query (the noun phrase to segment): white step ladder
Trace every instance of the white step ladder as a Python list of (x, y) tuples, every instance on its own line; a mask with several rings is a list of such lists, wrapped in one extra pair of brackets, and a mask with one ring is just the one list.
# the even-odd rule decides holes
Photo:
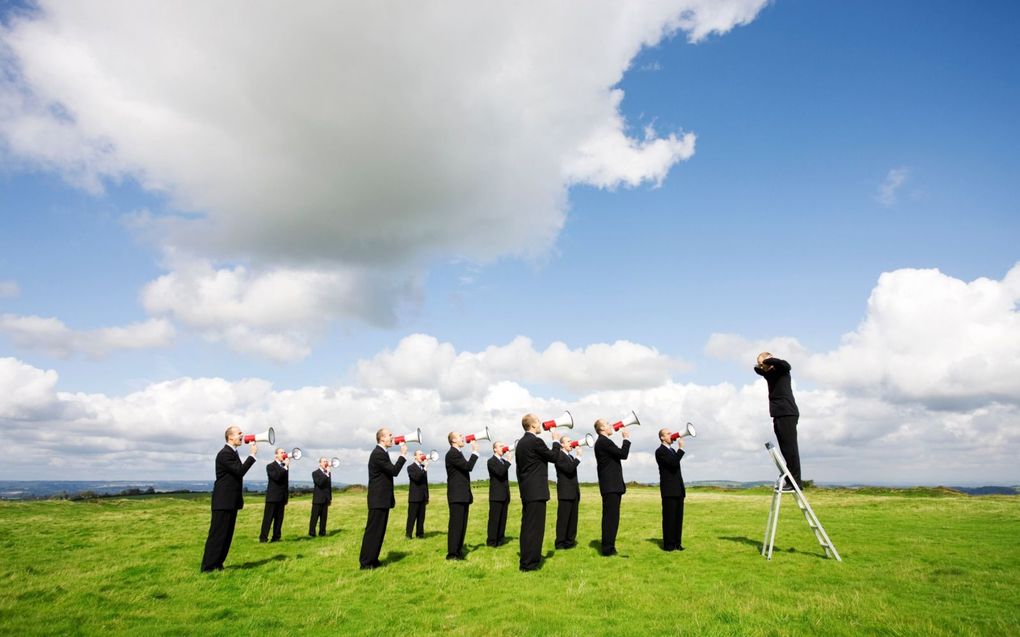
[(829, 538), (817, 516), (811, 508), (799, 486), (790, 474), (784, 459), (780, 451), (769, 442), (765, 446), (773, 460), (780, 474), (775, 484), (771, 507), (765, 533), (761, 554), (771, 561), (780, 510), (784, 483), (791, 485), (795, 500), (819, 543), (825, 551), (827, 557), (833, 557), (838, 561), (842, 561), (836, 549)]

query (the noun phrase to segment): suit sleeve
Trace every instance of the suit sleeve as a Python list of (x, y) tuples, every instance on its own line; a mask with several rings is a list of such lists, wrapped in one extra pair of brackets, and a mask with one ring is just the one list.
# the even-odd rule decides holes
[(488, 467), (491, 475), (502, 480), (508, 478), (509, 466), (501, 462), (498, 461), (488, 464)]
[(404, 456), (400, 456), (396, 462), (397, 463), (389, 464), (388, 455), (386, 459), (388, 467), (387, 468), (391, 476), (396, 477), (407, 460)]
[(470, 460), (471, 461), (464, 459), (463, 455), (459, 453), (455, 453), (447, 455), (447, 462), (455, 468), (469, 472), (472, 470), (478, 458), (478, 455), (473, 453)]
[(255, 463), (256, 461), (254, 456), (250, 456), (242, 463), (236, 453), (230, 452), (225, 452), (223, 467), (226, 472), (241, 479)]
[(329, 484), (329, 479), (323, 471), (319, 470), (315, 470), (312, 474), (313, 481), (316, 487), (321, 489), (326, 488)]
[(623, 442), (622, 447), (617, 447), (613, 444), (604, 445), (604, 451), (614, 457), (622, 460), (628, 458), (631, 443), (627, 438)]
[(574, 461), (575, 459), (563, 452), (562, 452), (557, 455), (559, 456), (555, 462), (556, 467), (568, 477), (574, 477), (576, 474), (576, 469), (577, 465)]
[(659, 464), (669, 469), (674, 470), (679, 467), (679, 456), (668, 452), (663, 448), (661, 447), (656, 450), (656, 458)]
[(275, 462), (273, 462), (267, 465), (267, 475), (268, 479), (275, 483), (280, 484), (286, 479), (287, 475), (286, 471)]
[(538, 457), (547, 463), (555, 463), (560, 455), (559, 452), (561, 446), (559, 442), (554, 442), (551, 449), (545, 446), (545, 443), (539, 439), (540, 444), (536, 445), (536, 450)]
[(764, 361), (764, 363), (775, 368), (785, 372), (790, 372), (792, 368), (790, 364), (787, 361), (775, 358), (769, 358)]

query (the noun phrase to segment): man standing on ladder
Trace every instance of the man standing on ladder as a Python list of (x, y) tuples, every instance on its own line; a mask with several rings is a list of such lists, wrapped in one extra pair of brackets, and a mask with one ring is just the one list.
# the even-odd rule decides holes
[[(798, 487), (802, 489), (801, 471), (797, 438), (797, 426), (799, 418), (799, 411), (793, 395), (790, 376), (791, 366), (787, 361), (776, 358), (769, 352), (763, 352), (758, 355), (754, 371), (765, 378), (768, 386), (769, 412), (774, 424), (774, 430), (779, 447), (790, 473), (796, 481)], [(784, 490), (792, 490), (791, 485), (783, 485)]]

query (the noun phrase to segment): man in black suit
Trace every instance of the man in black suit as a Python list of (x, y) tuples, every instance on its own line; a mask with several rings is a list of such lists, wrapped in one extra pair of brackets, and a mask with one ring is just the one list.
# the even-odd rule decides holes
[(266, 469), (268, 478), (263, 519), (259, 538), (260, 544), (269, 541), (269, 531), (271, 523), (273, 528), (272, 543), (280, 540), (285, 507), (289, 499), (289, 467), (290, 459), (282, 447), (275, 450), (274, 461), (267, 464)]
[(377, 444), (371, 453), (368, 465), (368, 516), (359, 559), (361, 570), (381, 567), (379, 556), (386, 532), (389, 510), (395, 507), (393, 480), (406, 461), (407, 451), (406, 443), (400, 445), (400, 456), (395, 464), (391, 461), (387, 451), (393, 444), (393, 436), (387, 428), (378, 429), (376, 436)]
[(522, 505), (522, 518), (520, 536), (520, 571), (535, 571), (541, 566), (547, 503), (550, 498), (548, 482), (548, 465), (554, 463), (558, 455), (559, 443), (555, 441), (555, 433), (550, 429), (550, 435), (554, 442), (551, 450), (538, 436), (541, 424), (538, 418), (532, 414), (527, 414), (522, 419), (522, 427), (525, 433), (515, 446), (517, 464), (516, 469)]
[(510, 495), (508, 478), (510, 465), (509, 457), (511, 453), (508, 449), (505, 453), (503, 442), (496, 441), (493, 445), (493, 455), (487, 462), (489, 477), (489, 513), (488, 522), (487, 545), (491, 547), (497, 547), (506, 543), (505, 533)]
[(654, 454), (659, 470), (662, 510), (663, 548), (666, 551), (684, 550), (681, 540), (684, 510), (684, 501), (686, 493), (680, 465), (680, 461), (684, 454), (682, 437), (677, 440), (678, 450), (672, 448), (672, 433), (667, 429), (661, 429), (658, 434), (661, 443)]
[(617, 447), (610, 439), (614, 429), (600, 418), (595, 423), (595, 431), (598, 437), (594, 447), (600, 491), (602, 499), (602, 528), (601, 551), (604, 556), (617, 555), (615, 543), (619, 525), (621, 497), (627, 491), (623, 476), (621, 461), (628, 458), (630, 446), (629, 432), (626, 427), (622, 427), (623, 447)]
[(237, 511), (243, 508), (243, 497), (242, 484), (244, 475), (256, 461), (257, 446), (255, 442), (250, 443), (249, 457), (242, 464), (236, 450), (242, 443), (242, 433), (239, 427), (231, 426), (224, 432), (226, 443), (216, 456), (215, 465), (216, 478), (211, 499), (212, 516), (201, 568), (203, 572), (223, 569), (223, 565), (231, 544), (237, 516)]
[[(795, 480), (799, 488), (802, 486), (801, 469), (797, 436), (797, 427), (799, 419), (799, 411), (792, 392), (791, 366), (788, 362), (774, 357), (770, 352), (763, 352), (758, 355), (754, 371), (765, 378), (768, 387), (769, 411), (774, 423), (774, 430), (779, 447), (791, 475)], [(784, 488), (792, 490), (792, 486), (784, 484)]]
[(414, 453), (414, 461), (408, 467), (409, 488), (407, 521), (406, 528), (406, 537), (411, 538), (416, 525), (416, 537), (424, 538), (424, 525), (426, 510), (429, 500), (428, 477), (427, 471), (430, 461), (423, 451), (419, 449)]
[(325, 457), (319, 457), (319, 468), (312, 472), (313, 484), (313, 491), (311, 513), (309, 525), (309, 536), (315, 537), (316, 531), (316, 525), (318, 521), (318, 536), (325, 536), (329, 508), (332, 499), (331, 466), (329, 459)]
[(460, 450), (465, 444), (462, 435), (456, 432), (450, 432), (447, 437), (451, 446), (446, 455), (445, 461), (448, 481), (447, 486), (447, 498), (450, 511), (448, 530), (448, 550), (446, 560), (465, 560), (464, 545), (470, 504), (474, 501), (470, 486), (470, 473), (478, 458), (478, 441), (471, 442), (472, 455), (467, 461)]
[(555, 548), (560, 549), (569, 549), (576, 546), (576, 538), (580, 495), (577, 474), (577, 468), (580, 462), (581, 446), (574, 447), (574, 455), (570, 455), (571, 442), (568, 436), (561, 436), (560, 441), (560, 447), (555, 465), (557, 480), (557, 497), (558, 501)]

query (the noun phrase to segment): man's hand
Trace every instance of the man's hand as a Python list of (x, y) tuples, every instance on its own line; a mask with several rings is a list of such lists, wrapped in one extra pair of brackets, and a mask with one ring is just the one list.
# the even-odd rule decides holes
[(477, 454), (479, 450), (479, 446), (477, 440), (473, 440), (471, 443), (471, 447), (473, 454)]
[(250, 451), (250, 455), (255, 456), (257, 453), (257, 445), (255, 442), (251, 442), (249, 446)]
[(630, 435), (630, 433), (629, 428), (625, 427), (624, 426), (621, 430), (621, 434), (624, 439), (629, 439)]
[(408, 448), (406, 444), (407, 443), (401, 443), (400, 448), (400, 454), (401, 456), (406, 458), (408, 452)]

